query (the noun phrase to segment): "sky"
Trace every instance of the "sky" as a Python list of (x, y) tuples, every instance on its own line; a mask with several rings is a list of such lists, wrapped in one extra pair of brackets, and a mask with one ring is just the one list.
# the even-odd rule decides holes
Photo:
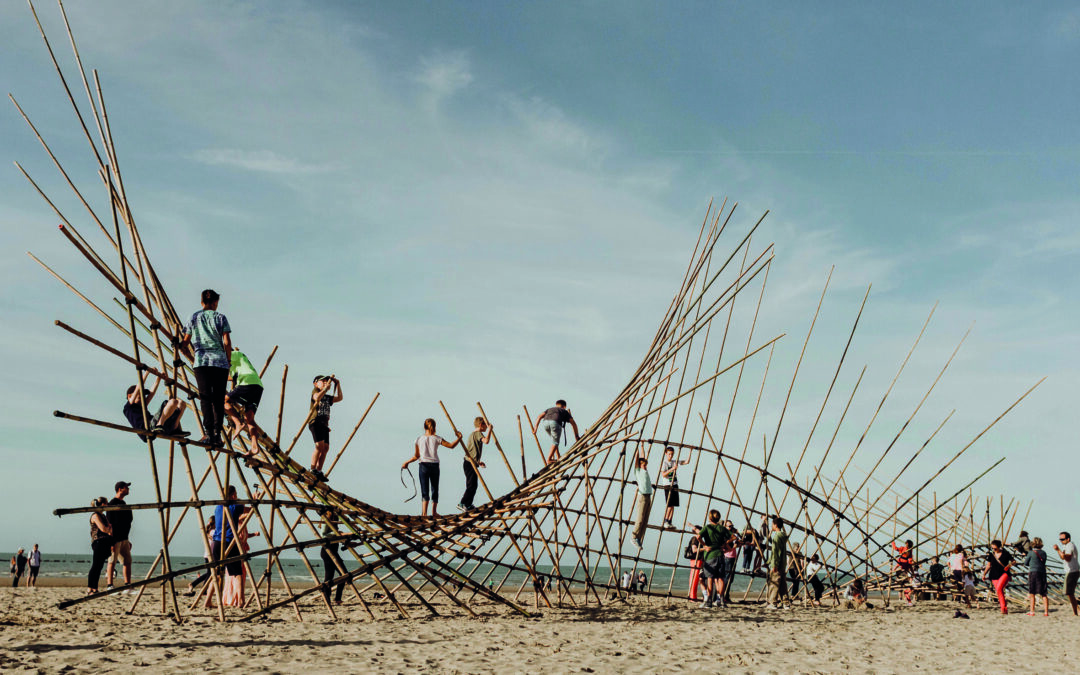
[[(874, 284), (843, 383), (869, 365), (857, 412), (868, 420), (931, 308), (939, 303), (922, 345), (884, 412), (876, 448), (885, 448), (972, 322), (975, 328), (909, 434), (911, 449), (954, 407), (958, 413), (905, 484), (915, 488), (1044, 375), (1049, 378), (934, 484), (949, 493), (1004, 455), (1009, 459), (977, 485), (977, 494), (1034, 503), (1027, 528), (1045, 538), (1060, 529), (1080, 529), (1075, 491), (1078, 327), (1074, 306), (1080, 238), (1079, 11), (1072, 3), (822, 3), (148, 2), (137, 13), (116, 0), (66, 6), (86, 68), (98, 70), (129, 199), (154, 264), (179, 311), (194, 311), (202, 288), (219, 290), (235, 343), (259, 365), (277, 344), (259, 422), (274, 427), (283, 365), (289, 364), (282, 433), (288, 439), (300, 430), (311, 375), (331, 372), (341, 377), (346, 399), (333, 410), (333, 453), (377, 392), (379, 399), (334, 474), (338, 488), (390, 511), (411, 509), (397, 475), (426, 416), (446, 427), (439, 401), (467, 428), (481, 400), (505, 447), (517, 452), (517, 417), (566, 398), (579, 421), (592, 421), (626, 382), (640, 360), (679, 281), (710, 201), (736, 203), (730, 245), (768, 209), (758, 240), (776, 242), (760, 335), (785, 333), (762, 415), (776, 417), (825, 277), (836, 268), (787, 419), (794, 440), (807, 426), (868, 284)], [(18, 161), (86, 238), (102, 238), (13, 105), (0, 107), (0, 252), (1, 461), (9, 515), (0, 526), (0, 551), (38, 543), (48, 552), (82, 551), (88, 539), (83, 516), (55, 518), (52, 509), (84, 505), (122, 479), (135, 483), (129, 501), (155, 501), (145, 446), (116, 434), (56, 419), (53, 409), (117, 422), (132, 369), (54, 327), (56, 318), (122, 349), (122, 336), (24, 254), (29, 250), (117, 317), (110, 290), (57, 232), (57, 217), (10, 162)], [(100, 214), (107, 212), (92, 157), (26, 5), (0, 2), (0, 77)], [(80, 103), (84, 102), (57, 7), (43, 1), (37, 9)], [(161, 541), (152, 517), (134, 527), (135, 553), (153, 554)], [(511, 488), (506, 473), (488, 469), (493, 492)], [(789, 461), (801, 446), (783, 436), (779, 452)], [(199, 554), (194, 533), (175, 550)], [(462, 485), (453, 474), (442, 487), (451, 497)], [(306, 432), (295, 452), (311, 452)]]

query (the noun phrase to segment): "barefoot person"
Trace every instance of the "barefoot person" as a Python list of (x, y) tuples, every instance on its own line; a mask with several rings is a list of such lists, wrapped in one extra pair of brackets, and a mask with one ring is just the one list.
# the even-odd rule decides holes
[(458, 508), (464, 511), (474, 508), (474, 500), (478, 485), (478, 476), (477, 469), (486, 467), (485, 463), (481, 460), (483, 445), (491, 442), (494, 427), (489, 427), (484, 417), (479, 416), (474, 419), (475, 430), (470, 435), (464, 445), (465, 456), (463, 460), (463, 469), (466, 487)]
[(648, 461), (642, 448), (636, 462), (635, 476), (637, 484), (637, 508), (636, 521), (633, 533), (633, 543), (638, 549), (642, 548), (643, 537), (647, 528), (654, 492), (648, 468)]
[(787, 567), (787, 546), (788, 538), (783, 529), (784, 521), (778, 516), (774, 516), (772, 520), (772, 529), (769, 539), (768, 576), (767, 609), (776, 609), (781, 606), (783, 597), (787, 595), (786, 573)]
[(436, 424), (434, 419), (429, 418), (424, 421), (424, 434), (418, 437), (414, 445), (415, 454), (402, 465), (403, 470), (412, 462), (419, 461), (419, 478), (422, 500), (421, 516), (427, 516), (429, 501), (431, 506), (431, 516), (437, 516), (437, 505), (439, 494), (439, 488), (440, 470), (438, 452), (438, 447), (455, 448), (462, 440), (461, 432), (456, 432), (457, 438), (452, 444), (435, 434)]
[(191, 315), (181, 334), (181, 347), (193, 346), (195, 352), (194, 371), (199, 390), (205, 435), (200, 442), (218, 446), (223, 445), (224, 404), (230, 367), (231, 339), (231, 330), (227, 317), (217, 312), (220, 296), (214, 290), (206, 289), (201, 294), (202, 309)]
[(548, 409), (539, 415), (534, 425), (533, 434), (537, 434), (541, 425), (552, 440), (552, 445), (544, 464), (556, 461), (559, 457), (558, 449), (561, 439), (565, 439), (565, 424), (570, 424), (574, 431), (575, 437), (575, 443), (579, 438), (579, 432), (576, 422), (567, 407), (566, 400), (556, 400), (555, 406)]
[[(112, 550), (112, 527), (107, 516), (104, 511), (99, 510), (92, 513), (90, 520), (92, 562), (87, 578), (87, 595), (98, 593), (98, 587), (101, 571)], [(91, 507), (99, 509), (108, 505), (108, 500), (104, 497), (99, 497), (91, 501)]]
[[(123, 576), (125, 585), (130, 585), (132, 572), (131, 544), (129, 537), (134, 514), (128, 510), (109, 511), (109, 521), (112, 527), (112, 553), (109, 560), (106, 573), (107, 588), (111, 589), (113, 584), (115, 565), (120, 562), (123, 566)], [(114, 485), (115, 495), (113, 499), (108, 501), (108, 506), (122, 506), (126, 505), (124, 498), (129, 494), (130, 482), (119, 481)]]
[[(155, 433), (163, 433), (167, 435), (187, 437), (189, 434), (180, 428), (180, 420), (186, 408), (186, 403), (177, 398), (170, 398), (163, 402), (156, 412), (150, 413), (150, 401), (155, 394), (161, 382), (161, 378), (155, 378), (155, 384), (149, 389), (142, 388), (138, 385), (133, 385), (128, 388), (123, 413), (132, 428), (141, 431), (145, 431), (142, 403), (144, 399), (147, 407), (151, 431)], [(147, 437), (139, 433), (139, 438), (145, 441)]]
[[(312, 420), (307, 426), (313, 438), (315, 446), (312, 457), (311, 470), (318, 479), (325, 482), (326, 478), (322, 471), (329, 447), (329, 423), (331, 406), (343, 400), (343, 396), (339, 380), (333, 375), (328, 376), (316, 375), (313, 381), (313, 388), (310, 399)], [(333, 392), (329, 391), (333, 386)]]
[(675, 450), (672, 446), (665, 449), (661, 465), (660, 479), (657, 486), (663, 488), (665, 493), (665, 508), (662, 527), (672, 529), (676, 528), (672, 521), (674, 509), (680, 505), (678, 482), (676, 473), (678, 466), (689, 464), (689, 458), (679, 461), (675, 459)]
[[(258, 372), (245, 354), (237, 349), (231, 350), (229, 376), (234, 388), (227, 394), (224, 406), (224, 410), (230, 421), (234, 435), (238, 435), (241, 428), (247, 431), (251, 445), (247, 456), (254, 457), (258, 455), (258, 442), (254, 420), (263, 392), (263, 384)], [(237, 414), (237, 405), (243, 408), (243, 420)]]
[(1078, 580), (1080, 576), (1080, 561), (1075, 543), (1071, 541), (1071, 533), (1063, 531), (1059, 535), (1060, 547), (1054, 544), (1054, 550), (1065, 563), (1064, 595), (1069, 599), (1074, 616), (1080, 615), (1078, 611), (1078, 601), (1075, 594)]
[(1025, 564), (1028, 569), (1029, 616), (1035, 616), (1036, 597), (1041, 596), (1043, 600), (1044, 610), (1043, 616), (1049, 616), (1049, 601), (1047, 589), (1047, 578), (1046, 567), (1047, 555), (1043, 548), (1043, 541), (1039, 536), (1030, 540), (1031, 548), (1026, 555)]
[(12, 588), (18, 587), (20, 578), (24, 573), (26, 566), (28, 560), (24, 548), (19, 548), (11, 563), (11, 570), (13, 577)]
[(41, 563), (41, 553), (37, 544), (35, 543), (31, 551), (29, 552), (27, 561), (28, 567), (28, 576), (26, 586), (36, 588), (36, 583)]
[(725, 546), (730, 544), (731, 535), (721, 523), (721, 514), (717, 509), (711, 509), (708, 515), (708, 523), (701, 531), (699, 537), (704, 555), (701, 571), (701, 578), (705, 580), (706, 594), (702, 607), (709, 608), (716, 606), (722, 607), (724, 603), (724, 592), (723, 551)]

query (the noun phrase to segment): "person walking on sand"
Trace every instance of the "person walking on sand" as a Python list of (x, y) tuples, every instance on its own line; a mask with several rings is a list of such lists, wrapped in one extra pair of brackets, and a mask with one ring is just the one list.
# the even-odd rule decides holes
[(962, 596), (967, 608), (972, 609), (972, 600), (974, 600), (976, 609), (980, 608), (977, 594), (976, 583), (976, 577), (970, 567), (965, 565), (962, 571), (961, 583), (962, 589)]
[(1047, 574), (1046, 567), (1047, 555), (1043, 548), (1043, 542), (1040, 537), (1036, 537), (1031, 540), (1031, 548), (1026, 555), (1025, 564), (1028, 569), (1029, 616), (1035, 616), (1036, 596), (1042, 596), (1044, 609), (1044, 616), (1049, 616), (1049, 600), (1047, 590)]
[[(87, 576), (87, 595), (98, 593), (98, 586), (101, 572), (112, 551), (112, 534), (113, 530), (108, 517), (104, 511), (98, 510), (91, 514), (90, 523), (92, 558), (91, 566)], [(108, 505), (108, 500), (104, 497), (99, 497), (91, 501), (91, 508), (100, 509)]]
[(949, 559), (949, 565), (952, 577), (956, 584), (958, 590), (962, 590), (963, 586), (963, 569), (968, 566), (968, 562), (964, 546), (957, 544), (954, 548)]
[(678, 481), (676, 473), (678, 466), (690, 464), (689, 458), (679, 461), (675, 458), (675, 450), (672, 446), (665, 449), (661, 465), (660, 478), (656, 487), (663, 487), (665, 494), (665, 508), (662, 527), (669, 529), (676, 529), (672, 521), (675, 507), (680, 506)]
[(12, 588), (18, 587), (20, 578), (24, 573), (27, 561), (27, 557), (25, 554), (25, 549), (20, 547), (12, 560), (11, 570), (13, 577)]
[[(180, 426), (180, 420), (187, 407), (186, 403), (177, 398), (170, 398), (164, 401), (156, 412), (151, 414), (149, 408), (150, 401), (155, 394), (161, 382), (161, 378), (156, 376), (154, 385), (148, 389), (135, 385), (130, 386), (127, 391), (123, 414), (132, 428), (142, 432), (146, 430), (143, 417), (142, 400), (146, 403), (151, 433), (162, 433), (172, 436), (187, 437), (190, 432), (183, 431)], [(138, 434), (139, 438), (145, 442), (148, 437), (143, 434)]]
[(1066, 571), (1064, 585), (1064, 594), (1069, 600), (1074, 616), (1080, 615), (1078, 611), (1078, 601), (1076, 597), (1076, 591), (1077, 583), (1080, 578), (1080, 561), (1075, 543), (1071, 541), (1071, 536), (1069, 532), (1062, 531), (1059, 535), (1060, 548), (1056, 543), (1053, 548), (1064, 562)]
[(226, 317), (217, 311), (220, 295), (212, 289), (205, 289), (201, 295), (202, 309), (193, 313), (181, 332), (181, 348), (192, 346), (195, 352), (194, 373), (197, 382), (202, 409), (203, 423), (205, 434), (200, 442), (219, 447), (224, 445), (222, 437), (225, 414), (224, 406), (231, 360), (231, 328)]
[(478, 485), (478, 469), (487, 467), (482, 460), (483, 445), (491, 442), (493, 433), (493, 424), (490, 428), (483, 416), (479, 416), (474, 419), (475, 429), (469, 436), (464, 445), (463, 472), (465, 476), (465, 490), (458, 506), (459, 510), (466, 511), (474, 508), (474, 500)]
[(1004, 591), (1010, 579), (1011, 569), (1014, 561), (1013, 557), (1007, 550), (1003, 548), (1000, 540), (993, 540), (990, 546), (991, 550), (986, 559), (986, 565), (983, 571), (983, 579), (989, 579), (996, 594), (1002, 614), (1008, 614), (1008, 601)]
[(28, 576), (26, 586), (36, 588), (36, 582), (41, 564), (42, 559), (38, 544), (35, 543), (28, 555)]
[(545, 465), (559, 459), (559, 441), (565, 438), (565, 425), (570, 423), (575, 435), (575, 443), (579, 438), (579, 432), (576, 422), (568, 408), (565, 400), (559, 399), (553, 407), (549, 408), (539, 415), (533, 427), (534, 437), (538, 432), (542, 424), (544, 429), (553, 442), (545, 461)]
[(726, 530), (721, 523), (721, 514), (717, 509), (711, 509), (708, 515), (708, 523), (701, 531), (699, 536), (704, 554), (701, 576), (705, 581), (706, 595), (702, 608), (724, 607), (724, 586), (723, 555), (724, 547), (731, 544), (732, 534)]
[(436, 423), (434, 419), (428, 418), (423, 422), (424, 434), (416, 439), (414, 446), (414, 455), (402, 464), (402, 469), (407, 468), (409, 464), (415, 461), (419, 461), (419, 478), (422, 500), (421, 516), (427, 516), (428, 507), (430, 501), (432, 517), (438, 516), (437, 507), (439, 492), (440, 470), (438, 452), (439, 447), (453, 448), (463, 441), (461, 431), (456, 432), (457, 437), (451, 444), (436, 434)]
[[(107, 566), (106, 575), (107, 589), (112, 589), (116, 564), (120, 562), (123, 566), (123, 576), (125, 585), (131, 585), (132, 569), (131, 544), (129, 537), (133, 519), (133, 513), (129, 510), (118, 510), (109, 512), (109, 521), (112, 526), (112, 553)], [(120, 481), (114, 485), (115, 493), (114, 498), (108, 502), (108, 506), (126, 506), (124, 499), (129, 493), (131, 483)]]
[(778, 516), (774, 516), (772, 520), (772, 530), (769, 540), (767, 609), (777, 609), (781, 607), (782, 599), (787, 593), (785, 574), (787, 567), (787, 546), (788, 538), (783, 529), (784, 521)]
[(648, 525), (649, 513), (651, 509), (654, 492), (648, 468), (648, 461), (642, 448), (636, 462), (635, 476), (637, 483), (637, 503), (636, 522), (633, 531), (633, 543), (638, 549), (642, 548), (643, 537)]
[[(235, 348), (231, 351), (230, 360), (229, 379), (234, 387), (226, 396), (224, 407), (225, 413), (230, 421), (233, 434), (238, 437), (241, 429), (247, 431), (251, 445), (247, 457), (257, 457), (259, 448), (257, 433), (254, 420), (263, 392), (263, 384), (257, 370), (243, 352)], [(243, 420), (238, 415), (237, 406), (241, 406), (243, 410)]]
[[(313, 381), (313, 388), (310, 399), (311, 411), (311, 421), (307, 424), (315, 445), (312, 457), (311, 471), (320, 480), (325, 482), (326, 478), (322, 471), (329, 447), (329, 423), (331, 406), (344, 400), (340, 382), (335, 375), (326, 376), (316, 375)], [(329, 391), (333, 386), (333, 392)]]

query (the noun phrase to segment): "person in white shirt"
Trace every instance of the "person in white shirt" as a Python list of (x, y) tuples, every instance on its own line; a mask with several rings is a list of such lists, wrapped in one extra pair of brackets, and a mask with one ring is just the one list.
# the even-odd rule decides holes
[(815, 606), (820, 606), (820, 600), (824, 591), (824, 586), (821, 580), (818, 576), (818, 572), (823, 568), (822, 564), (817, 553), (811, 556), (804, 569), (804, 573), (808, 582), (812, 588), (814, 597), (812, 603)]
[(667, 447), (664, 452), (659, 480), (656, 487), (663, 487), (665, 494), (665, 508), (662, 527), (669, 529), (676, 529), (672, 521), (675, 507), (680, 506), (678, 481), (676, 473), (678, 465), (686, 465), (690, 462), (689, 458), (679, 461), (675, 459), (675, 448)]
[(36, 588), (36, 581), (41, 563), (41, 553), (37, 544), (35, 543), (28, 556), (28, 569), (29, 569), (26, 587), (32, 587)]
[(438, 451), (439, 447), (455, 448), (462, 440), (462, 435), (460, 431), (456, 432), (457, 437), (452, 444), (435, 434), (436, 424), (434, 419), (429, 418), (424, 421), (424, 434), (418, 437), (414, 445), (415, 455), (402, 464), (404, 470), (411, 462), (420, 461), (419, 478), (422, 500), (422, 507), (421, 516), (427, 516), (429, 501), (431, 505), (432, 517), (437, 516), (437, 505), (439, 494), (439, 480), (440, 476)]
[(1066, 572), (1064, 588), (1064, 593), (1068, 597), (1075, 617), (1080, 615), (1079, 603), (1075, 595), (1077, 583), (1080, 578), (1080, 561), (1078, 557), (1076, 544), (1071, 541), (1071, 534), (1063, 531), (1058, 535), (1062, 546), (1054, 545), (1054, 549), (1061, 559), (1065, 561)]

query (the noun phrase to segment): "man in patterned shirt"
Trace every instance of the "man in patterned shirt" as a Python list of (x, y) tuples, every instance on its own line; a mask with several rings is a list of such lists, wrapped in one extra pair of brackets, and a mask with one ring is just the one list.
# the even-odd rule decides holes
[(180, 347), (193, 346), (195, 353), (194, 371), (200, 395), (205, 435), (200, 442), (218, 446), (223, 446), (222, 435), (225, 414), (224, 407), (232, 347), (230, 335), (231, 329), (225, 316), (217, 312), (220, 295), (208, 288), (201, 293), (202, 310), (194, 313), (182, 330)]

